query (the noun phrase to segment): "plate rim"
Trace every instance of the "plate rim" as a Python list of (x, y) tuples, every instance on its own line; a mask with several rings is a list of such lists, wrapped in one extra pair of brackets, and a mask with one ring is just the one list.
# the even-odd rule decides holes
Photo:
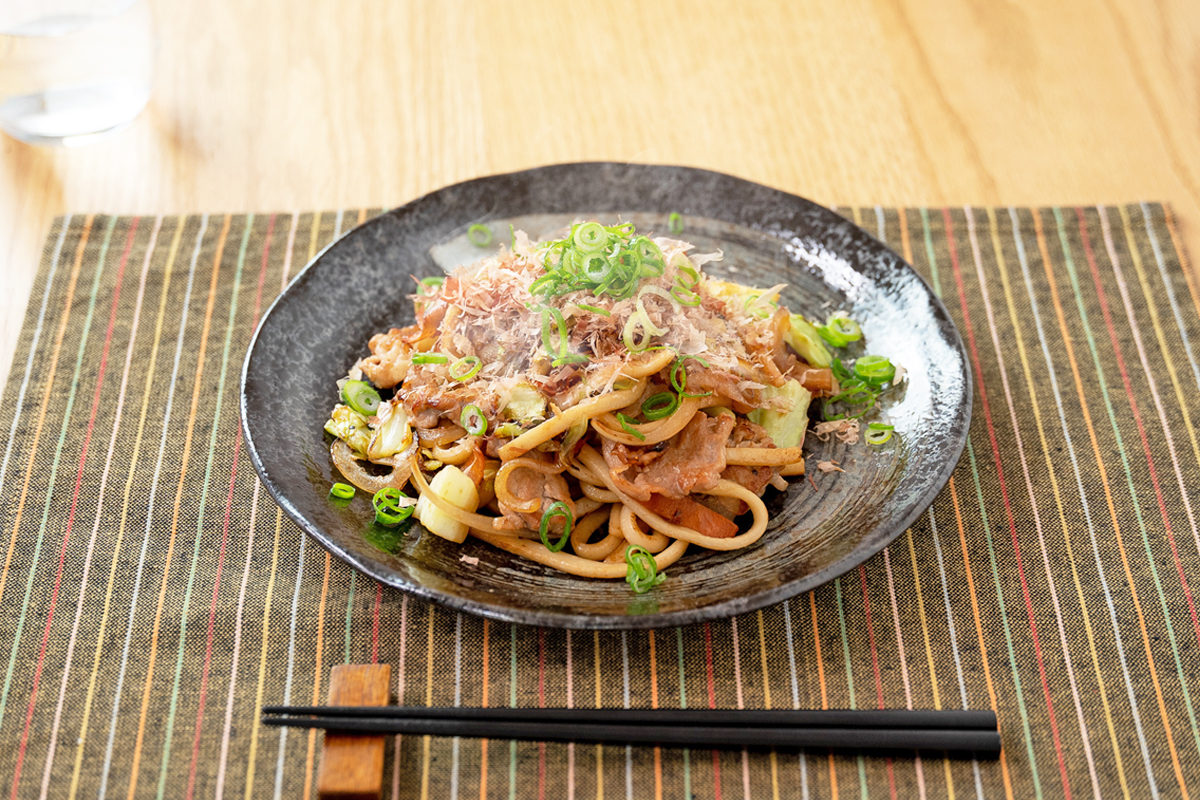
[[(974, 373), (962, 336), (950, 312), (926, 279), (905, 259), (865, 229), (826, 206), (778, 188), (727, 173), (685, 165), (616, 161), (555, 162), (515, 171), (485, 175), (441, 186), (398, 206), (392, 207), (342, 233), (318, 251), (296, 274), (262, 314), (250, 338), (241, 369), (239, 392), (239, 427), (256, 474), (275, 502), (302, 530), (332, 554), (375, 580), (457, 612), (465, 612), (502, 622), (562, 629), (593, 630), (635, 630), (663, 628), (719, 620), (762, 609), (815, 589), (848, 572), (877, 555), (923, 514), (946, 486), (968, 443), (974, 403)], [(326, 253), (346, 238), (441, 194), (478, 184), (558, 169), (583, 167), (613, 167), (686, 171), (751, 185), (835, 216), (852, 230), (892, 254), (920, 283), (936, 311), (947, 321), (953, 344), (962, 357), (964, 401), (959, 435), (949, 450), (954, 455), (938, 466), (937, 474), (873, 548), (863, 554), (855, 550), (822, 569), (793, 581), (736, 598), (694, 608), (639, 615), (596, 616), (541, 610), (504, 608), (434, 590), (424, 585), (382, 574), (373, 564), (344, 549), (305, 516), (271, 478), (255, 444), (249, 418), (247, 386), (258, 340), (272, 313), (303, 282)]]

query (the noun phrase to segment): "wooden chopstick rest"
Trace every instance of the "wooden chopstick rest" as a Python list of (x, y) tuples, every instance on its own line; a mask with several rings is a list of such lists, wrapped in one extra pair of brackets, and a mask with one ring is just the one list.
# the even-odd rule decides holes
[[(382, 795), (385, 736), (340, 733), (330, 729), (325, 733), (323, 750), (318, 778), (318, 795), (321, 800), (379, 800)], [(385, 706), (389, 704), (390, 664), (345, 664), (332, 667), (328, 701), (330, 705), (355, 706)]]

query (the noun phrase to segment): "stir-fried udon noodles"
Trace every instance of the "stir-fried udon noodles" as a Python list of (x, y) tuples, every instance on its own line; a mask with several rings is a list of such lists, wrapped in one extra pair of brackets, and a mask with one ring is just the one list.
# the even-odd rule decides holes
[[(414, 514), (431, 533), (460, 544), (469, 535), (530, 560), (582, 577), (630, 579), (640, 592), (692, 546), (716, 550), (744, 549), (759, 540), (769, 524), (763, 492), (804, 474), (803, 444), (811, 399), (841, 392), (828, 352), (813, 326), (778, 303), (781, 286), (754, 288), (709, 278), (703, 268), (721, 253), (696, 254), (690, 244), (674, 238), (640, 236), (630, 224), (608, 227), (589, 221), (576, 224), (559, 240), (534, 243), (519, 231), (499, 254), (417, 286), (414, 324), (374, 335), (364, 356), (339, 383), (341, 399), (327, 424), (333, 461), (348, 481), (372, 494), (385, 522)], [(854, 324), (842, 317), (820, 331), (827, 338)]]

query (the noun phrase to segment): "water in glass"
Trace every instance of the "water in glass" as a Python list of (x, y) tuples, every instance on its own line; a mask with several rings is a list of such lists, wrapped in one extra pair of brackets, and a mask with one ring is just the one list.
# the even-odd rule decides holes
[(75, 146), (107, 138), (128, 126), (149, 101), (153, 64), (153, 38), (148, 0), (14, 0), (0, 11), (0, 128), (15, 138), (35, 144)]

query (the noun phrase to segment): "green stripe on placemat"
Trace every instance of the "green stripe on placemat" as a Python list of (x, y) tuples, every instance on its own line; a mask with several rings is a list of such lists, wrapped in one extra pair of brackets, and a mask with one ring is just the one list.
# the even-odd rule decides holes
[(939, 292), (962, 333), (978, 383), (968, 451), (932, 509), (878, 557), (814, 592), (754, 614), (679, 630), (598, 633), (514, 627), (437, 609), (359, 575), (306, 540), (261, 490), (239, 439), (236, 395), (242, 356), (261, 313), (300, 267), (332, 239), (378, 210), (289, 215), (150, 217), (73, 216), (57, 221), (48, 238), (0, 413), (0, 550), (0, 792), (21, 797), (314, 797), (319, 740), (307, 732), (259, 728), (260, 704), (322, 702), (330, 665), (345, 660), (395, 664), (396, 692), (407, 704), (552, 706), (996, 708), (1005, 750), (999, 761), (862, 757), (813, 752), (712, 752), (401, 737), (389, 748), (385, 782), (392, 797), (419, 798), (643, 798), (1184, 796), (1200, 786), (1200, 627), (1192, 588), (1199, 586), (1200, 380), (1198, 298), (1168, 209), (1144, 205), (1035, 209), (849, 209), (842, 212), (902, 254)]

